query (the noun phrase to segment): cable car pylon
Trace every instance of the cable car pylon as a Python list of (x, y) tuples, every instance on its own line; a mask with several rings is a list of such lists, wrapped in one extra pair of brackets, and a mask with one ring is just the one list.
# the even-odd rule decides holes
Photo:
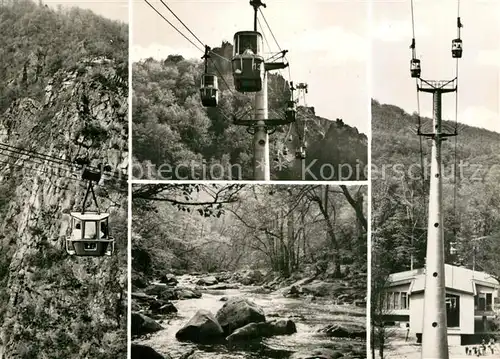
[[(446, 305), (445, 263), (444, 236), (444, 223), (442, 207), (442, 177), (443, 171), (441, 150), (443, 141), (452, 136), (457, 136), (457, 130), (453, 133), (443, 133), (442, 128), (442, 94), (458, 92), (458, 58), (453, 52), (453, 58), (457, 57), (457, 72), (454, 79), (443, 81), (425, 80), (421, 78), (420, 62), (415, 55), (415, 32), (413, 8), (413, 1), (411, 2), (413, 35), (412, 43), (410, 47), (412, 51), (411, 68), (411, 77), (416, 78), (417, 100), (420, 92), (433, 94), (433, 112), (432, 131), (425, 133), (421, 132), (420, 119), (417, 134), (432, 139), (431, 166), (428, 207), (428, 221), (426, 251), (424, 296), (422, 330), (421, 359), (449, 359)], [(458, 107), (458, 96), (457, 101), (456, 107)]]
[[(267, 72), (286, 68), (288, 63), (274, 61), (266, 63), (262, 55), (263, 49), (263, 37), (257, 30), (257, 15), (260, 7), (267, 7), (261, 0), (251, 0), (250, 4), (254, 10), (254, 31), (239, 31), (234, 36), (234, 51), (232, 61), (233, 75), (235, 87), (238, 92), (255, 92), (254, 120), (235, 119), (234, 124), (248, 126), (248, 132), (253, 135), (254, 156), (253, 161), (253, 174), (254, 180), (270, 180), (269, 141), (269, 134), (275, 131), (275, 127), (291, 123), (295, 116), (285, 116), (285, 119), (269, 119), (268, 114), (268, 101)], [(282, 50), (282, 58), (288, 50)]]

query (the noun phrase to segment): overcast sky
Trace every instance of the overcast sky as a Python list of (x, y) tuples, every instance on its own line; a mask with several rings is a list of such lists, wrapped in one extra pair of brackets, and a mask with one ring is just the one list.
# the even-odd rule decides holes
[[(458, 120), (466, 124), (500, 132), (500, 0), (462, 0), (460, 4), (460, 13), (462, 25), (463, 56), (459, 64)], [(417, 109), (415, 80), (410, 78), (409, 63), (411, 56), (410, 44), (412, 36), (411, 19), (411, 8), (409, 0), (373, 0), (373, 97), (381, 102), (397, 105), (411, 113)], [(455, 71), (455, 61), (451, 56), (451, 42), (456, 36), (457, 0), (416, 0), (414, 5), (417, 55), (422, 61), (422, 78), (432, 80), (453, 79)], [(443, 99), (443, 118), (455, 120), (455, 94), (444, 94)], [(427, 116), (432, 116), (432, 94), (420, 93), (421, 113)]]
[(59, 0), (55, 1), (51, 0), (42, 0), (44, 4), (46, 4), (52, 7), (56, 7), (60, 5), (64, 7), (77, 7), (91, 10), (96, 13), (107, 18), (120, 21), (125, 23), (129, 23), (128, 18), (129, 18), (128, 11), (128, 0), (101, 0), (103, 1), (95, 0), (83, 0), (79, 1), (71, 0)]
[[(306, 82), (310, 86), (306, 104), (315, 107), (317, 115), (331, 119), (342, 118), (347, 124), (357, 127), (362, 133), (367, 133), (370, 125), (369, 112), (370, 95), (367, 89), (367, 59), (369, 54), (368, 27), (368, 8), (367, 1), (343, 0), (320, 1), (304, 0), (268, 0), (262, 10), (281, 48), (289, 50), (288, 57), (293, 82)], [(201, 0), (178, 0), (176, 1), (165, 1), (186, 25), (204, 42), (212, 47), (219, 46), (223, 40), (233, 42), (234, 32), (242, 30), (253, 30), (253, 10), (248, 0), (205, 1)], [(132, 50), (131, 55), (134, 62), (148, 57), (165, 58), (170, 54), (180, 54), (188, 58), (199, 58), (203, 54), (180, 35), (163, 20), (142, 0), (133, 0), (132, 35)], [(189, 35), (164, 6), (157, 0), (149, 0), (164, 16)], [(277, 48), (264, 22), (260, 21), (273, 51)], [(287, 80), (287, 70), (283, 72)]]

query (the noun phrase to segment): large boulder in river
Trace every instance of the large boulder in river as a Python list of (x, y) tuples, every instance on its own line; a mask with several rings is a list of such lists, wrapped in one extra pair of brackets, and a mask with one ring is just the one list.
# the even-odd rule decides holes
[(170, 287), (165, 284), (156, 283), (151, 285), (145, 289), (144, 288), (144, 293), (148, 295), (151, 295), (156, 296), (160, 299), (167, 300), (173, 300), (177, 299), (176, 295), (175, 294), (175, 290), (171, 287)]
[(216, 315), (216, 319), (223, 329), (227, 336), (237, 329), (251, 323), (265, 322), (265, 316), (262, 308), (253, 302), (245, 298), (237, 297), (238, 298), (233, 298), (226, 302)]
[(148, 346), (139, 344), (132, 343), (131, 346), (131, 359), (172, 359), (170, 356), (166, 355), (167, 356), (162, 355), (157, 352), (152, 348)]
[(345, 358), (343, 354), (343, 353), (329, 349), (323, 348), (319, 348), (308, 352), (299, 353), (295, 353), (289, 358), (292, 359), (332, 359)]
[(217, 278), (213, 276), (207, 276), (199, 279), (196, 283), (197, 285), (204, 286), (209, 286), (217, 284), (218, 282)]
[(161, 325), (152, 319), (140, 313), (132, 312), (131, 315), (131, 335), (138, 336), (142, 335), (156, 332), (163, 329)]
[(295, 324), (292, 320), (283, 320), (279, 320), (268, 322), (251, 323), (244, 326), (236, 330), (230, 335), (226, 339), (230, 342), (236, 341), (253, 339), (265, 337), (269, 337), (277, 335), (287, 335), (292, 334), (297, 332)]
[(261, 284), (264, 279), (264, 277), (263, 273), (258, 270), (247, 270), (243, 272), (242, 272), (240, 277), (238, 281), (242, 284), (245, 285), (250, 285)]
[(146, 278), (141, 274), (133, 272), (132, 274), (131, 281), (133, 288), (135, 288), (142, 289), (147, 287), (148, 286), (148, 282)]
[(162, 276), (161, 276), (159, 280), (161, 284), (162, 283), (171, 286), (175, 286), (178, 284), (178, 280), (176, 279), (175, 275), (171, 274), (166, 274)]
[(189, 321), (187, 324), (176, 333), (176, 338), (181, 341), (190, 341), (198, 343), (207, 343), (218, 339), (222, 337), (224, 333), (223, 330), (211, 312), (204, 310), (199, 310)]
[(337, 324), (333, 324), (321, 329), (320, 328), (320, 332), (332, 337), (351, 338), (355, 338), (366, 339), (366, 329), (362, 327), (357, 325)]
[(177, 287), (176, 289), (175, 287), (175, 294), (178, 299), (193, 299), (200, 298), (202, 297), (202, 293), (198, 290), (197, 289), (181, 287)]
[(178, 311), (177, 309), (172, 303), (167, 301), (158, 300), (156, 301), (151, 303), (149, 307), (149, 310), (154, 314), (158, 314), (163, 315), (168, 314), (175, 313)]

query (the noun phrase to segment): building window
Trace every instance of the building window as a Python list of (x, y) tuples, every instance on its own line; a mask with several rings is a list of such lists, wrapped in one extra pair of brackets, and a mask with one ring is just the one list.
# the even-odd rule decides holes
[(404, 310), (409, 309), (409, 297), (407, 293), (408, 292), (387, 292), (386, 295), (386, 301), (385, 306), (386, 310), (397, 310), (402, 309)]
[(492, 293), (478, 293), (474, 298), (474, 302), (475, 310), (480, 311), (492, 311), (493, 309), (493, 300)]
[(401, 309), (408, 309), (408, 301), (407, 294), (406, 292), (402, 292), (401, 295)]
[(447, 322), (447, 326), (450, 327), (460, 327), (460, 298), (458, 295), (448, 294), (447, 292), (446, 297), (446, 306)]

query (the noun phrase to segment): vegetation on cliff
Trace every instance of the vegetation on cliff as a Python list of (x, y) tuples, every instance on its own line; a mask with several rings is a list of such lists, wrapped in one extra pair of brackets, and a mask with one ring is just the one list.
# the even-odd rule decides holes
[[(65, 253), (64, 240), (68, 232), (68, 212), (79, 208), (87, 185), (80, 181), (81, 167), (75, 163), (75, 159), (86, 160), (92, 167), (102, 163), (109, 165), (115, 174), (127, 169), (127, 129), (128, 59), (127, 26), (105, 19), (85, 10), (77, 9), (55, 11), (41, 4), (20, 0), (0, 6), (0, 144), (0, 266), (0, 351), (4, 358), (122, 358), (126, 350), (126, 316), (127, 208), (126, 185), (115, 176), (96, 187), (100, 208), (111, 213), (112, 233), (117, 241), (117, 253), (113, 258), (71, 258)], [(52, 161), (39, 157), (35, 154), (51, 156)]]

